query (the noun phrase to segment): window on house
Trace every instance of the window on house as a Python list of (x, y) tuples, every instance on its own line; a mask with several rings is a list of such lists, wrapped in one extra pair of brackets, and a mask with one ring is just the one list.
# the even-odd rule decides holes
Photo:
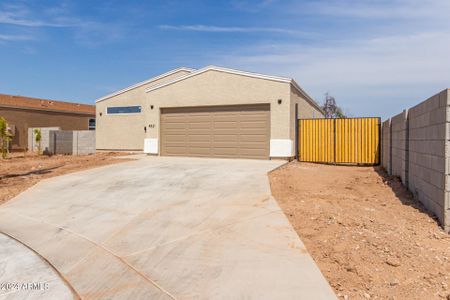
[(140, 113), (141, 111), (141, 106), (125, 106), (121, 107), (108, 107), (107, 110), (107, 114), (123, 114)]
[(96, 126), (96, 119), (89, 119), (89, 123), (88, 128), (90, 130), (95, 130)]

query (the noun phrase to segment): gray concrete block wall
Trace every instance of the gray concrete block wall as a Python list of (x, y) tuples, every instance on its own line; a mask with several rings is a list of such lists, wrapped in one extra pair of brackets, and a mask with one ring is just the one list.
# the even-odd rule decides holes
[(83, 131), (74, 131), (74, 141), (73, 154), (76, 155), (83, 155), (88, 154), (95, 153), (96, 146), (95, 139), (95, 131), (92, 131), (87, 130)]
[(381, 158), (381, 164), (385, 170), (389, 173), (391, 173), (391, 161), (390, 163), (391, 157), (390, 132), (391, 120), (391, 119), (388, 119), (382, 123), (382, 141), (381, 145), (382, 149)]
[(391, 162), (392, 166), (391, 170), (391, 174), (400, 177), (403, 184), (406, 185), (408, 184), (408, 131), (408, 111), (404, 110), (403, 112), (391, 118)]
[(40, 129), (41, 131), (41, 151), (46, 154), (51, 152), (50, 150), (51, 148), (50, 143), (50, 132), (56, 130), (60, 130), (60, 127), (41, 127), (39, 128), (28, 128), (28, 150), (33, 152), (37, 152), (38, 150), (38, 145), (35, 141), (35, 137), (34, 130), (36, 129)]
[(450, 233), (450, 93), (447, 89), (383, 123), (383, 159), (382, 164), (390, 175), (400, 176), (402, 181), (420, 202), (437, 216), (440, 223), (446, 231)]
[[(96, 144), (95, 137), (95, 131), (89, 130), (71, 131), (67, 130), (67, 131), (62, 130), (58, 127), (41, 127), (41, 150), (45, 154), (54, 154), (77, 155), (83, 155), (95, 153)], [(31, 151), (38, 152), (38, 146), (35, 141), (34, 128), (28, 128), (28, 149)]]
[(409, 181), (408, 188), (417, 198), (421, 202), (436, 215), (446, 231), (450, 231), (450, 224), (449, 219), (450, 209), (448, 201), (449, 195), (449, 186), (447, 183), (449, 176), (449, 151), (448, 153), (449, 140), (450, 116), (448, 112), (450, 103), (448, 90), (445, 90), (431, 97), (425, 101), (409, 109)]
[(95, 153), (95, 131), (58, 131), (51, 131), (51, 153), (54, 154), (77, 155), (83, 155)]
[(72, 131), (53, 131), (51, 132), (52, 144), (52, 154), (58, 154), (71, 155), (73, 154), (74, 140), (74, 132)]

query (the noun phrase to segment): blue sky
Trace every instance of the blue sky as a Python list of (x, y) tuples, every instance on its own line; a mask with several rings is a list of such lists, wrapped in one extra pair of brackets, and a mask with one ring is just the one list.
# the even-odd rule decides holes
[(314, 98), (321, 103), (326, 92), (330, 92), (349, 115), (356, 116), (380, 116), (385, 118), (421, 101), (445, 88), (450, 88), (450, 1), (446, 0), (339, 0), (285, 1), (278, 0), (248, 1), (63, 1), (36, 0), (32, 1), (1, 1), (0, 6), (0, 92), (61, 100), (94, 103), (96, 98), (180, 66), (199, 68), (210, 64), (275, 75), (292, 77)]

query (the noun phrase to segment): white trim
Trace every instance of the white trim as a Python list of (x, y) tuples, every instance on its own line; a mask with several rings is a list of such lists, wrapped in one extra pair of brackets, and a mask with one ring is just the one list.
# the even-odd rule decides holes
[(192, 72), (183, 76), (174, 79), (174, 80), (155, 85), (155, 86), (147, 88), (145, 91), (147, 93), (152, 91), (172, 84), (189, 78), (211, 70), (223, 72), (250, 77), (269, 80), (273, 81), (289, 83), (303, 95), (309, 103), (310, 103), (314, 106), (320, 111), (324, 113), (322, 109), (313, 98), (308, 95), (292, 78), (275, 76), (267, 75), (256, 73), (227, 68), (210, 65)]
[(133, 85), (120, 90), (102, 97), (97, 99), (95, 102), (97, 103), (112, 97), (126, 92), (133, 89), (137, 88), (141, 86), (163, 78), (178, 72), (181, 71), (193, 72), (195, 69), (185, 67), (182, 67), (175, 69), (165, 73), (141, 82), (137, 83)]
[(144, 153), (151, 154), (158, 154), (158, 139), (156, 138), (145, 138), (144, 141)]
[(292, 140), (288, 139), (270, 139), (270, 157), (281, 157), (285, 158), (286, 157), (290, 157), (294, 156), (294, 143)]

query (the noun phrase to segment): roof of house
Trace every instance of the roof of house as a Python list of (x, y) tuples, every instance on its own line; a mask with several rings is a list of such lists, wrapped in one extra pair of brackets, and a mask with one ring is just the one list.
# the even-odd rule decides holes
[(0, 107), (10, 107), (28, 109), (49, 111), (53, 111), (71, 113), (84, 114), (95, 115), (95, 106), (91, 105), (58, 101), (45, 99), (27, 97), (23, 96), (10, 95), (4, 94), (0, 94)]
[(128, 91), (142, 86), (171, 75), (178, 72), (183, 71), (190, 72), (188, 73), (195, 71), (195, 69), (193, 69), (185, 67), (181, 67), (177, 68), (162, 74), (155, 77), (150, 78), (146, 80), (135, 84), (120, 90), (107, 95), (100, 98), (95, 101), (99, 102), (107, 99), (120, 94), (124, 93)]
[(256, 73), (227, 68), (210, 65), (200, 69), (191, 71), (191, 72), (183, 76), (181, 76), (169, 81), (160, 83), (150, 87), (145, 90), (147, 93), (152, 91), (172, 84), (200, 74), (212, 70), (234, 74), (273, 81), (289, 83), (306, 98), (306, 100), (322, 112), (323, 110), (312, 97), (311, 97), (296, 83), (294, 79), (288, 77), (284, 77), (274, 76)]

